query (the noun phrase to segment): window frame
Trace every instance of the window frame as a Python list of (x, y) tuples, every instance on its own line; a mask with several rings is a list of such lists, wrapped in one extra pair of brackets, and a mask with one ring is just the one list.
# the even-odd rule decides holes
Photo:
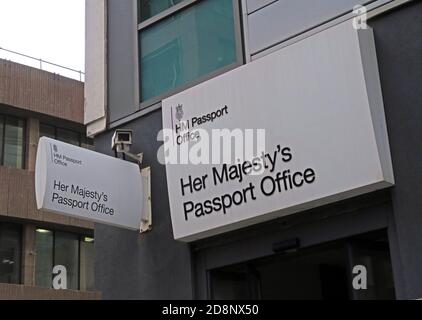
[(44, 136), (41, 133), (41, 126), (45, 126), (54, 129), (54, 139), (57, 140), (59, 130), (65, 130), (78, 134), (78, 146), (80, 147), (82, 143), (82, 134), (78, 131), (60, 127), (57, 127), (57, 126), (42, 122), (40, 122), (40, 130), (39, 134), (40, 138)]
[[(52, 263), (51, 270), (54, 270), (53, 269), (56, 264), (56, 257), (55, 253), (56, 249), (56, 233), (59, 232), (72, 234), (77, 236), (78, 238), (78, 251), (77, 266), (78, 278), (77, 283), (78, 281), (77, 291), (81, 291), (81, 243), (86, 237), (93, 238), (95, 243), (95, 239), (93, 234), (83, 233), (76, 233), (54, 229), (47, 228), (47, 229), (44, 228), (38, 225), (35, 229), (35, 233), (37, 229), (44, 229), (51, 232), (52, 234)], [(34, 273), (37, 266), (35, 263), (34, 268)], [(51, 286), (47, 288), (52, 289), (52, 283), (51, 281)], [(51, 279), (53, 279), (53, 275), (51, 273)], [(74, 290), (76, 289), (71, 289), (67, 288), (67, 290)], [(38, 286), (36, 283), (34, 285)], [(36, 240), (36, 235), (35, 238)]]
[[(43, 137), (45, 135), (42, 135), (41, 130), (41, 126), (49, 127), (53, 129), (54, 133), (54, 138), (52, 138), (56, 140), (63, 141), (58, 139), (58, 132), (59, 130), (72, 132), (78, 134), (78, 146), (84, 148), (84, 145), (89, 145), (88, 140), (89, 138), (79, 131), (62, 127), (57, 126), (44, 122), (40, 122), (39, 138)], [(91, 145), (94, 146), (93, 142)], [(91, 150), (88, 148), (87, 148), (87, 149)]]
[(27, 131), (27, 121), (26, 119), (22, 117), (18, 117), (10, 115), (4, 114), (0, 114), (0, 121), (3, 125), (2, 129), (2, 133), (1, 137), (2, 141), (0, 153), (0, 166), (5, 166), (4, 163), (5, 142), (6, 126), (6, 122), (8, 118), (11, 119), (9, 118), (15, 119), (22, 122), (23, 123), (22, 128), (23, 132), (22, 137), (22, 166), (20, 167), (12, 166), (8, 166), (6, 167), (14, 168), (22, 170), (25, 170), (27, 166)]
[(242, 16), (241, 11), (242, 7), (240, 1), (242, 0), (231, 0), (233, 7), (234, 29), (236, 53), (236, 61), (230, 64), (216, 70), (208, 74), (201, 76), (178, 87), (164, 92), (152, 98), (142, 101), (142, 95), (141, 97), (142, 87), (140, 58), (141, 44), (139, 40), (139, 36), (142, 31), (157, 24), (165, 19), (190, 7), (197, 4), (201, 1), (209, 1), (207, 0), (185, 0), (141, 22), (140, 21), (138, 12), (139, 6), (139, 0), (134, 1), (137, 29), (136, 35), (137, 47), (136, 45), (137, 51), (135, 55), (137, 74), (137, 88), (138, 92), (137, 97), (139, 108), (135, 114), (143, 110), (161, 103), (162, 100), (175, 94), (186, 90), (199, 84), (240, 66), (245, 63), (244, 48), (244, 39), (242, 25)]

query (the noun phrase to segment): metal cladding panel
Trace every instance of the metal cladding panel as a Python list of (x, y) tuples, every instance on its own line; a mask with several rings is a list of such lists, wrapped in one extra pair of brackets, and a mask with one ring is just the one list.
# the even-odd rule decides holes
[(121, 119), (139, 110), (138, 88), (137, 49), (137, 33), (136, 0), (120, 0), (118, 1), (108, 1), (108, 30), (108, 50), (107, 54), (108, 68), (108, 121), (111, 122)]
[(86, 124), (96, 121), (106, 116), (106, 103), (107, 105), (106, 83), (107, 79), (106, 74), (107, 70), (106, 65), (106, 38), (107, 34), (106, 31), (107, 27), (106, 20), (106, 0), (91, 0), (86, 2), (86, 53), (85, 57), (86, 63), (85, 92), (85, 109), (84, 120)]
[[(279, 0), (253, 13), (248, 16), (248, 25), (250, 53), (251, 55), (255, 54), (280, 42), (334, 18), (342, 14), (352, 11), (355, 5), (371, 2), (367, 0), (314, 0), (311, 5), (310, 0)], [(258, 8), (254, 1), (248, 0), (248, 11), (252, 8)]]
[(247, 0), (246, 3), (247, 8), (247, 12), (248, 14), (258, 10), (274, 2), (279, 1), (277, 0)]

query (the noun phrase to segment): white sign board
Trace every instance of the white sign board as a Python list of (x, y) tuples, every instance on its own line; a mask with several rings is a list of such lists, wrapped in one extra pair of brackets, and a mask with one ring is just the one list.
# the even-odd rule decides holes
[(141, 218), (144, 202), (143, 182), (138, 165), (48, 138), (42, 137), (39, 141), (36, 161), (35, 180), (36, 199), (38, 209), (55, 212), (73, 217), (86, 219), (97, 222), (135, 230), (140, 230)]
[(324, 31), (164, 100), (163, 105), (163, 128), (174, 129), (174, 137), (165, 141), (165, 150), (175, 146), (179, 150), (189, 140), (194, 140), (203, 134), (199, 130), (204, 129), (211, 134), (211, 129), (265, 129), (266, 136), (265, 151), (258, 159), (265, 159), (265, 171), (260, 175), (249, 174), (253, 159), (231, 164), (166, 164), (168, 189), (174, 237), (184, 241), (190, 241), (210, 236), (390, 186), (394, 183), (372, 30), (355, 31), (352, 27), (352, 22), (348, 21)]

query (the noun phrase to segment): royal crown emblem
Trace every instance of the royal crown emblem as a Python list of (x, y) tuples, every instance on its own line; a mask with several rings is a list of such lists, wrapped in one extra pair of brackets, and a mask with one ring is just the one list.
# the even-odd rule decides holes
[(183, 106), (184, 105), (180, 104), (176, 107), (176, 119), (180, 122), (183, 118), (184, 114), (183, 110)]

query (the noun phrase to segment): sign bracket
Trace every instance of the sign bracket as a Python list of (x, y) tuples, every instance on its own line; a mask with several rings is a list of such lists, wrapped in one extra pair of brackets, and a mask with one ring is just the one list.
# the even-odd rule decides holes
[(151, 170), (150, 166), (145, 168), (141, 169), (141, 174), (144, 187), (144, 206), (142, 210), (141, 214), (140, 233), (142, 234), (148, 232), (152, 230), (152, 221), (151, 198)]

